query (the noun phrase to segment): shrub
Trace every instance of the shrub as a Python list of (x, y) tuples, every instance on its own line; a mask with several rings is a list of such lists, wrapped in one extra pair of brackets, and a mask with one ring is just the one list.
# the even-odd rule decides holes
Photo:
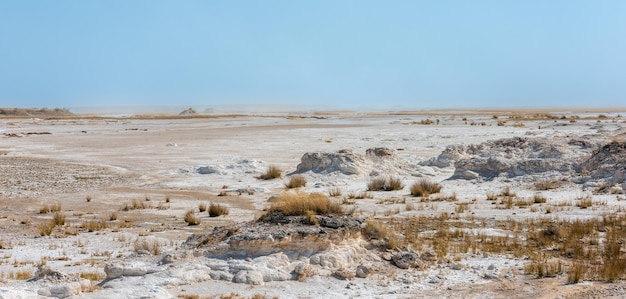
[(207, 207), (205, 203), (200, 203), (198, 206), (199, 212), (205, 212), (207, 209)]
[(288, 182), (288, 183), (285, 184), (286, 188), (290, 189), (295, 188), (302, 187), (306, 186), (306, 179), (301, 175), (298, 174), (291, 176)]
[(367, 186), (368, 191), (384, 191), (403, 190), (404, 186), (401, 179), (393, 177), (386, 178), (375, 178), (370, 181)]
[(264, 174), (261, 175), (257, 178), (264, 180), (270, 180), (274, 179), (279, 178), (282, 176), (282, 170), (276, 166), (272, 165), (270, 165)]
[(582, 197), (578, 197), (577, 200), (576, 206), (582, 208), (580, 209), (585, 209), (592, 206), (593, 202), (592, 203), (592, 198), (589, 196), (580, 196)]
[(415, 197), (421, 197), (419, 196), (426, 197), (430, 195), (430, 194), (439, 193), (441, 190), (441, 185), (437, 183), (431, 181), (427, 179), (421, 179), (415, 183), (411, 186), (410, 191), (411, 195)]
[(65, 215), (59, 212), (56, 212), (53, 217), (53, 221), (55, 225), (57, 225), (61, 226), (65, 225), (65, 221), (66, 219)]
[(342, 195), (341, 189), (339, 187), (335, 187), (329, 190), (329, 196), (332, 197), (338, 197)]
[(209, 207), (208, 213), (210, 217), (217, 217), (223, 215), (228, 215), (229, 213), (229, 209), (223, 205), (211, 203)]
[(189, 225), (191, 226), (194, 225), (199, 225), (201, 222), (199, 218), (197, 216), (196, 218), (195, 211), (193, 210), (188, 210), (185, 215), (184, 217), (184, 221)]
[(535, 193), (533, 197), (533, 202), (536, 203), (545, 203), (547, 202), (547, 198), (543, 196), (543, 195), (539, 193)]
[(101, 230), (107, 228), (107, 223), (103, 220), (88, 220), (90, 221), (85, 221), (81, 224), (81, 228), (85, 229), (89, 232), (92, 232)]
[[(319, 193), (314, 193), (310, 194), (304, 193), (283, 193), (271, 206), (268, 210), (266, 216), (274, 212), (279, 212), (288, 216), (306, 216), (312, 213), (316, 215), (339, 214), (344, 214), (344, 211), (341, 205), (330, 200), (326, 195)], [(261, 219), (265, 219), (263, 216)]]
[(55, 226), (54, 222), (45, 222), (38, 225), (38, 229), (40, 236), (50, 236)]
[(154, 255), (158, 255), (162, 252), (162, 248), (161, 250), (162, 244), (157, 240), (159, 239), (149, 238), (139, 238), (137, 239), (136, 239), (133, 245), (134, 245), (134, 249), (135, 251), (144, 250), (149, 252)]

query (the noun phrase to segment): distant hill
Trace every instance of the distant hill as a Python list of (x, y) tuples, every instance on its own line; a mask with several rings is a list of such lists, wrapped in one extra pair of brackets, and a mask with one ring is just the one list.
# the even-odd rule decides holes
[(48, 116), (66, 116), (75, 115), (66, 108), (52, 108), (54, 109), (46, 108), (0, 108), (0, 116), (41, 116), (39, 117)]

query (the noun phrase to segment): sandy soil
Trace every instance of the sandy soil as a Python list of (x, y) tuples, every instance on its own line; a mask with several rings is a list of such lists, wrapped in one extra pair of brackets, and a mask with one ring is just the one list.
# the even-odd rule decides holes
[[(626, 285), (622, 280), (612, 283), (588, 281), (568, 286), (564, 274), (551, 278), (538, 279), (524, 273), (525, 259), (504, 255), (467, 255), (458, 260), (464, 270), (456, 271), (446, 263), (436, 263), (427, 270), (386, 268), (374, 275), (349, 281), (330, 276), (314, 276), (305, 281), (274, 281), (259, 285), (239, 284), (215, 280), (163, 286), (155, 294), (142, 277), (130, 277), (104, 285), (106, 263), (125, 260), (137, 253), (137, 241), (156, 240), (160, 245), (160, 255), (176, 251), (191, 234), (211, 230), (215, 227), (254, 220), (262, 214), (270, 197), (283, 191), (285, 179), (266, 181), (255, 178), (270, 165), (276, 165), (288, 173), (295, 171), (302, 155), (310, 151), (333, 152), (346, 148), (363, 155), (368, 148), (381, 147), (392, 149), (405, 165), (414, 165), (440, 154), (447, 146), (455, 144), (474, 144), (501, 138), (520, 136), (542, 137), (591, 136), (599, 141), (607, 141), (623, 133), (624, 119), (616, 117), (620, 111), (605, 111), (601, 119), (596, 112), (551, 112), (555, 116), (580, 117), (575, 121), (528, 116), (499, 126), (494, 112), (433, 111), (393, 113), (328, 112), (324, 113), (290, 113), (202, 118), (104, 119), (75, 116), (70, 119), (17, 118), (0, 120), (0, 280), (0, 298), (31, 298), (47, 294), (38, 290), (48, 288), (56, 282), (31, 279), (39, 267), (45, 266), (71, 277), (82, 277), (92, 281), (93, 291), (83, 290), (71, 298), (109, 298), (112, 294), (126, 298), (167, 298), (191, 293), (209, 297), (235, 293), (241, 296), (263, 295), (269, 297), (296, 298), (626, 298)], [(520, 219), (538, 216), (527, 209), (503, 210), (482, 199), (490, 192), (498, 192), (505, 186), (511, 186), (519, 196), (532, 197), (531, 182), (520, 180), (469, 181), (449, 179), (455, 168), (409, 168), (392, 170), (408, 185), (422, 175), (442, 183), (445, 194), (456, 194), (460, 203), (480, 199), (472, 208), (473, 217), (492, 223), (510, 218)], [(374, 192), (374, 198), (359, 200), (356, 205), (359, 215), (376, 218), (424, 215), (433, 216), (445, 211), (455, 212), (455, 205), (444, 201), (425, 204), (414, 202), (419, 208), (405, 211), (404, 204), (380, 204), (386, 199), (407, 198), (409, 189), (390, 192)], [(307, 192), (326, 192), (333, 187), (340, 187), (344, 194), (364, 191), (370, 175), (325, 174), (306, 172)], [(557, 208), (550, 217), (587, 217), (626, 207), (626, 201), (616, 200), (615, 194), (593, 195), (594, 201), (606, 202), (593, 209)], [(230, 215), (212, 218), (205, 213), (199, 214), (202, 224), (189, 227), (182, 219), (186, 211), (209, 201), (230, 207)], [(60, 205), (60, 211), (66, 218), (64, 225), (55, 227), (49, 236), (41, 236), (41, 225), (50, 221), (54, 213), (40, 212), (46, 206)], [(566, 201), (584, 193), (580, 186), (573, 184), (543, 193), (553, 202)], [(217, 173), (199, 174), (197, 169), (204, 166), (214, 167)], [(106, 227), (90, 231), (88, 223), (101, 221)], [(419, 124), (425, 118), (439, 122), (428, 125)], [(487, 268), (496, 269), (494, 276), (485, 276)], [(384, 212), (395, 209), (399, 211), (390, 216)], [(498, 231), (498, 227), (488, 227), (486, 231)]]

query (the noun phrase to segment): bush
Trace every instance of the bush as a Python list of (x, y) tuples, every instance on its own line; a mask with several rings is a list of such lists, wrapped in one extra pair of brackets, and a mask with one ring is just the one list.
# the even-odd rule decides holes
[(196, 218), (195, 211), (193, 210), (188, 210), (185, 215), (184, 217), (184, 221), (189, 225), (191, 226), (194, 225), (199, 225), (201, 222), (199, 218), (197, 216)]
[(264, 180), (270, 180), (274, 179), (279, 178), (282, 176), (282, 170), (276, 166), (272, 165), (270, 165), (264, 174), (261, 175), (257, 178)]
[(54, 222), (46, 222), (39, 224), (38, 229), (40, 236), (49, 236), (52, 232), (55, 226)]
[(208, 213), (210, 217), (217, 217), (223, 215), (228, 215), (229, 213), (229, 209), (223, 205), (211, 203), (209, 207)]
[(286, 188), (290, 189), (295, 188), (302, 187), (306, 186), (306, 179), (301, 175), (298, 174), (291, 176), (288, 182), (288, 183), (285, 184)]
[(386, 178), (375, 178), (370, 181), (367, 186), (368, 191), (384, 191), (403, 190), (404, 186), (401, 179), (393, 177)]
[(198, 206), (199, 212), (205, 212), (207, 209), (207, 207), (205, 203), (200, 203)]
[(66, 219), (65, 215), (59, 212), (56, 212), (53, 217), (53, 221), (55, 225), (57, 225), (61, 226), (65, 225), (65, 221)]
[(410, 191), (411, 195), (415, 197), (426, 197), (430, 195), (431, 194), (439, 193), (440, 192), (442, 188), (440, 184), (431, 181), (427, 179), (421, 179), (415, 183), (411, 186)]
[(319, 193), (314, 193), (310, 194), (304, 193), (284, 193), (274, 202), (268, 210), (266, 216), (274, 212), (279, 212), (287, 216), (304, 216), (311, 217), (312, 213), (315, 215), (344, 214), (344, 211), (341, 205), (330, 200), (326, 195)]

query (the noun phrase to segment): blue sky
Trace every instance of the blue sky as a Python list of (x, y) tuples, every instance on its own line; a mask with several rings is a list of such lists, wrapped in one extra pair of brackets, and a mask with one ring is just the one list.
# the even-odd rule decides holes
[(626, 1), (310, 1), (80, 1), (18, 1), (0, 0), (0, 107), (61, 107), (127, 105), (180, 105), (269, 104), (322, 105), (339, 108), (552, 107), (626, 107)]

